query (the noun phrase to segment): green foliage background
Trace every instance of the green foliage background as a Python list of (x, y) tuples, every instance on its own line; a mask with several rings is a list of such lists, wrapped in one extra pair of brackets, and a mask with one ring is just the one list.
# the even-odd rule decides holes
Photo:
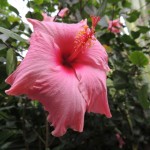
[[(60, 9), (67, 6), (70, 10), (69, 15), (62, 19), (57, 17), (57, 21), (69, 23), (73, 22), (77, 22), (87, 17), (89, 24), (91, 23), (90, 16), (98, 14), (102, 17), (101, 21), (97, 27), (97, 37), (99, 40), (105, 47), (109, 55), (109, 65), (111, 69), (108, 75), (107, 85), (108, 89), (108, 97), (111, 111), (113, 116), (110, 120), (103, 116), (96, 114), (85, 114), (85, 125), (83, 133), (78, 133), (69, 129), (66, 135), (59, 138), (55, 138), (49, 133), (54, 129), (46, 122), (46, 114), (40, 104), (35, 101), (31, 101), (25, 96), (14, 97), (6, 95), (4, 91), (10, 87), (5, 82), (6, 77), (13, 72), (22, 59), (21, 52), (27, 50), (29, 45), (27, 41), (23, 38), (23, 34), (30, 38), (31, 31), (27, 25), (28, 24), (23, 23), (17, 9), (12, 6), (5, 0), (0, 0), (0, 149), (3, 150), (82, 150), (116, 150), (120, 149), (119, 142), (116, 137), (117, 132), (125, 142), (122, 148), (124, 150), (150, 150), (150, 60), (149, 53), (150, 55), (150, 11), (147, 9), (150, 8), (150, 1), (146, 0), (144, 6), (142, 6), (138, 9), (134, 9), (132, 1), (128, 0), (65, 0), (67, 1), (59, 0), (28, 0), (27, 7), (32, 8), (33, 11), (27, 13), (26, 17), (42, 20), (41, 12), (45, 12), (49, 15), (56, 10), (56, 6)], [(108, 18), (113, 19), (118, 19), (122, 15), (124, 18), (130, 35), (124, 34), (126, 33), (116, 35), (107, 31), (107, 22)]]

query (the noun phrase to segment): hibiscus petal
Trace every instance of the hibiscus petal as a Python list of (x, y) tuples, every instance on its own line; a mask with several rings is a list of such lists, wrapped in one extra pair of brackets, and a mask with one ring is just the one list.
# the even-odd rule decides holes
[(59, 67), (61, 68), (53, 69), (51, 73), (49, 73), (40, 79), (36, 81), (36, 83), (33, 88), (28, 95), (33, 99), (37, 99), (44, 105), (46, 110), (49, 112), (48, 121), (51, 122), (55, 129), (55, 130), (51, 133), (56, 136), (61, 136), (65, 133), (67, 128), (71, 128), (76, 131), (82, 132), (83, 128), (84, 120), (84, 114), (86, 110), (86, 105), (85, 101), (79, 91), (78, 86), (78, 81), (75, 76), (73, 70), (69, 73), (64, 71), (63, 68)]
[[(36, 78), (36, 82), (28, 89), (24, 90), (24, 93), (21, 94), (26, 94), (29, 98), (34, 99), (36, 99), (43, 104), (45, 108), (49, 113), (47, 120), (53, 125), (55, 129), (52, 133), (53, 135), (58, 137), (64, 135), (66, 132), (67, 128), (71, 128), (76, 131), (82, 132), (83, 130), (84, 120), (84, 116), (86, 109), (86, 104), (78, 88), (78, 81), (74, 75), (74, 73), (70, 74), (64, 72), (62, 68), (56, 68), (58, 69), (49, 70), (45, 70), (45, 76), (40, 76)], [(18, 86), (21, 87), (19, 88), (24, 87), (23, 83)], [(13, 95), (13, 89), (9, 94)]]
[[(7, 95), (8, 94), (15, 95), (23, 94), (26, 91), (30, 89), (34, 83), (37, 77), (37, 75), (41, 75), (43, 73), (44, 73), (45, 68), (50, 69), (53, 67), (51, 66), (56, 66), (59, 58), (59, 50), (58, 46), (54, 43), (52, 37), (45, 35), (41, 33), (34, 33), (31, 38), (30, 41), (31, 44), (30, 45), (29, 50), (26, 57), (19, 66), (16, 71), (13, 72), (5, 81), (13, 86), (8, 90), (6, 90)], [(39, 74), (39, 71), (40, 72), (42, 73)]]
[(108, 63), (108, 56), (105, 49), (99, 42), (100, 41), (94, 40), (93, 39), (91, 47), (88, 48), (80, 54), (76, 61), (77, 62), (80, 64), (85, 65), (91, 66), (95, 68), (100, 68), (107, 71), (109, 70)]
[(74, 49), (73, 44), (74, 46), (74, 41), (77, 33), (82, 29), (83, 25), (87, 24), (86, 23), (86, 21), (81, 21), (80, 23), (76, 24), (71, 24), (61, 23), (53, 22), (41, 21), (43, 22), (33, 19), (28, 19), (29, 22), (32, 23), (35, 33), (36, 31), (47, 34), (53, 37), (54, 38), (54, 42), (60, 47), (62, 52), (65, 56), (71, 54)]
[(105, 114), (109, 119), (111, 116), (111, 115), (107, 99), (107, 95), (106, 80), (106, 73), (104, 70), (100, 69), (95, 69), (89, 66), (82, 66), (81, 68), (77, 68), (76, 70), (76, 74), (79, 80), (79, 89), (82, 94), (82, 95), (87, 103), (88, 104), (87, 109), (88, 112), (92, 112), (96, 113)]

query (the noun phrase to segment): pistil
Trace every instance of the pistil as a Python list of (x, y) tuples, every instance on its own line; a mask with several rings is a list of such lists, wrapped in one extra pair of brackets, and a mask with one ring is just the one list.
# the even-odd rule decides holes
[(78, 55), (86, 49), (90, 47), (91, 47), (93, 39), (94, 40), (96, 40), (94, 36), (95, 32), (95, 28), (97, 24), (100, 19), (100, 17), (92, 16), (91, 15), (92, 23), (92, 27), (90, 28), (86, 25), (84, 25), (82, 29), (78, 32), (75, 38), (74, 45), (74, 49), (73, 53), (69, 56), (67, 60), (69, 61), (67, 62), (72, 62)]

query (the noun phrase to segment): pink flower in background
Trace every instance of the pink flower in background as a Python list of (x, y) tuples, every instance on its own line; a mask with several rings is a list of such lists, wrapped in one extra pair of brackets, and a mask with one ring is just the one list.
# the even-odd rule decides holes
[(49, 112), (48, 120), (54, 127), (54, 131), (51, 133), (55, 136), (63, 136), (66, 132), (67, 128), (71, 128), (76, 131), (82, 132), (84, 124), (84, 115), (86, 111), (103, 114), (109, 118), (111, 115), (107, 99), (106, 77), (106, 73), (109, 69), (107, 62), (107, 55), (104, 48), (94, 36), (96, 23), (99, 21), (98, 17), (92, 17), (92, 23), (93, 25), (90, 29), (87, 25), (86, 20), (75, 24), (70, 24), (53, 22), (48, 16), (44, 16), (44, 20), (40, 21), (32, 19), (27, 19), (33, 25), (34, 29), (30, 39), (30, 46), (26, 56), (19, 66), (6, 80), (7, 83), (11, 85), (11, 88), (5, 92), (10, 95), (17, 95), (26, 94), (30, 99), (37, 100), (44, 105), (45, 110)]
[(119, 148), (122, 148), (125, 143), (123, 139), (122, 138), (118, 132), (116, 135), (116, 139), (117, 138), (119, 144)]
[(69, 10), (68, 8), (63, 8), (58, 14), (58, 16), (62, 17), (62, 18), (66, 16), (68, 14)]
[(108, 30), (113, 33), (120, 33), (120, 29), (122, 26), (122, 25), (118, 19), (114, 20), (111, 20), (113, 21), (109, 20), (108, 25)]

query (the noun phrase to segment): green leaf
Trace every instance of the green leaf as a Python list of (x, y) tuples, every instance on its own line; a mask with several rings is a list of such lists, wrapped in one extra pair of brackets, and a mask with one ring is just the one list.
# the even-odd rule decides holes
[(105, 11), (107, 4), (107, 0), (103, 0), (103, 3), (102, 1), (101, 5), (98, 10), (97, 16), (98, 16), (102, 17)]
[(7, 0), (1, 0), (0, 3), (0, 8), (3, 8), (7, 6), (8, 4)]
[(0, 138), (0, 144), (5, 143), (7, 139), (11, 137), (14, 133), (8, 130), (4, 130), (6, 131), (1, 131)]
[(96, 15), (97, 10), (96, 7), (92, 6), (85, 6), (84, 9), (87, 14), (92, 15)]
[(109, 3), (117, 3), (121, 0), (108, 0)]
[(0, 32), (6, 35), (7, 36), (8, 36), (19, 41), (20, 41), (28, 43), (27, 40), (24, 39), (17, 34), (9, 30), (2, 27), (0, 27)]
[(148, 86), (148, 90), (150, 91), (150, 65), (148, 65), (143, 68), (142, 69), (142, 80), (143, 84), (149, 83)]
[(79, 9), (76, 9), (75, 16), (76, 16), (78, 21), (82, 20), (82, 17), (80, 12)]
[(34, 0), (35, 3), (39, 5), (41, 5), (43, 2), (43, 0)]
[(0, 108), (0, 111), (9, 110), (15, 107), (16, 106), (8, 106)]
[[(2, 89), (6, 88), (7, 84), (3, 81), (4, 82), (0, 83), (0, 90), (4, 90)], [(1, 107), (0, 109), (1, 111)], [(1, 57), (0, 56), (0, 58), (1, 58)]]
[(138, 31), (131, 31), (131, 34), (134, 39), (136, 39), (140, 36), (140, 32)]
[(126, 73), (122, 71), (116, 70), (115, 72), (114, 70), (113, 77), (113, 83), (115, 88), (119, 90), (122, 89), (126, 88), (128, 85), (128, 78)]
[(121, 37), (122, 42), (130, 45), (136, 45), (136, 42), (133, 40), (135, 39), (133, 39), (129, 36), (125, 34)]
[(35, 12), (37, 13), (33, 12), (30, 12), (30, 11), (26, 14), (26, 18), (31, 18), (31, 14), (32, 15), (32, 19), (43, 20), (43, 17), (40, 12)]
[(13, 49), (9, 49), (7, 52), (6, 61), (6, 71), (8, 75), (12, 73), (16, 68), (17, 64), (17, 59), (15, 51)]
[(139, 28), (139, 32), (144, 33), (148, 33), (146, 32), (150, 31), (150, 28), (146, 26), (136, 26)]
[(8, 21), (11, 22), (16, 22), (20, 20), (19, 18), (13, 15), (9, 16), (8, 17)]
[(5, 49), (7, 46), (4, 44), (0, 44), (0, 50)]
[(11, 11), (16, 13), (18, 16), (19, 14), (18, 10), (14, 7), (10, 5), (9, 7), (9, 11), (10, 9)]
[(147, 65), (149, 62), (148, 58), (145, 56), (143, 52), (136, 51), (132, 52), (129, 56), (129, 58), (132, 63), (141, 67)]
[(1, 41), (6, 42), (9, 38), (10, 37), (4, 34), (0, 34), (0, 40), (3, 40)]
[(122, 1), (122, 3), (123, 7), (127, 8), (131, 8), (131, 2), (126, 1)]
[[(79, 0), (69, 0), (71, 1), (67, 0), (66, 3), (67, 3), (71, 6), (79, 2)], [(58, 0), (62, 3), (65, 3), (65, 1), (63, 0)]]
[(1, 148), (0, 146), (1, 150), (5, 150), (9, 148), (10, 147), (12, 147), (10, 145), (14, 142), (4, 142), (6, 143), (0, 145), (2, 145)]
[(135, 22), (139, 17), (140, 16), (140, 12), (139, 12), (136, 10), (133, 11), (129, 14), (129, 18), (127, 18), (127, 21), (131, 22)]
[(140, 103), (144, 109), (149, 109), (150, 107), (150, 101), (148, 101), (148, 85), (146, 84), (142, 86), (142, 87), (138, 92), (138, 98)]

